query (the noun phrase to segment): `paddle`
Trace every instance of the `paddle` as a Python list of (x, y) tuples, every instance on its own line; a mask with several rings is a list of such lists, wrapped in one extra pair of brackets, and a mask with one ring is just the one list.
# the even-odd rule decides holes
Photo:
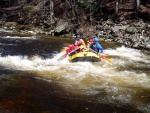
[[(102, 53), (100, 54), (99, 54), (101, 59), (107, 60), (109, 63), (113, 63), (112, 62), (109, 58), (105, 57), (110, 55), (108, 54)], [(94, 52), (94, 53), (98, 53), (97, 52), (90, 48), (90, 50)]]
[(64, 60), (62, 59), (66, 58), (67, 54), (62, 55), (59, 59), (58, 57), (57, 61)]
[(109, 63), (112, 63), (112, 60), (111, 60), (104, 55), (100, 55), (101, 59), (107, 60)]
[(70, 51), (72, 52), (66, 53), (63, 55), (58, 59), (56, 60), (58, 61), (62, 60), (68, 56), (66, 55), (69, 55), (74, 52), (78, 50), (79, 49), (81, 48), (80, 47), (76, 48), (77, 49)]
[(108, 62), (112, 63), (112, 61), (108, 58), (106, 56), (100, 55), (101, 58), (108, 61)]

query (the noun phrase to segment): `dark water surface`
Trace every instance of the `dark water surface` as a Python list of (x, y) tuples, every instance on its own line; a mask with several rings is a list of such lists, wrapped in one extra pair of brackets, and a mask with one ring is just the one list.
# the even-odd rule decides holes
[(65, 46), (74, 41), (72, 40), (74, 39), (62, 38), (59, 37), (47, 38), (35, 36), (7, 36), (6, 34), (0, 36), (0, 105), (0, 113), (150, 113), (150, 59), (149, 57), (150, 53), (123, 47), (119, 45), (111, 43), (107, 43), (103, 42), (102, 46), (103, 45), (106, 50), (112, 57), (110, 57), (113, 62), (113, 64), (108, 63), (107, 61), (103, 61), (99, 63), (91, 63), (87, 62), (83, 63), (71, 63), (66, 60), (68, 59), (58, 62), (56, 59), (62, 55), (61, 49)]

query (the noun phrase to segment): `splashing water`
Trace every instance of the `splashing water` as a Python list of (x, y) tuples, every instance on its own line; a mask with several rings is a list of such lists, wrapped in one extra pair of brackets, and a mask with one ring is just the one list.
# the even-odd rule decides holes
[[(119, 47), (115, 50), (111, 49), (106, 49), (105, 52), (110, 54), (110, 58), (113, 63), (111, 64), (103, 59), (101, 62), (94, 63), (88, 62), (80, 62), (72, 63), (68, 61), (68, 57), (60, 61), (56, 60), (61, 57), (65, 52), (54, 54), (55, 57), (51, 58), (43, 59), (41, 57), (37, 56), (30, 58), (27, 56), (14, 56), (0, 57), (0, 66), (4, 67), (8, 69), (16, 70), (31, 71), (37, 74), (36, 78), (45, 80), (49, 81), (55, 81), (63, 88), (68, 92), (74, 93), (82, 95), (95, 95), (94, 101), (101, 102), (115, 103), (118, 102), (128, 103), (136, 106), (140, 110), (146, 112), (150, 112), (150, 104), (148, 100), (150, 98), (148, 93), (150, 93), (150, 59), (148, 55), (141, 52), (141, 51), (124, 47)], [(96, 95), (100, 95), (105, 93), (105, 97), (102, 98)]]

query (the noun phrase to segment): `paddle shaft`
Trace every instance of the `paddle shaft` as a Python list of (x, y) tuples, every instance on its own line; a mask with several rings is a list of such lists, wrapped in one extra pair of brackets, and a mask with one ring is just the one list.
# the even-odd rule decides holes
[(66, 54), (66, 53), (63, 55), (58, 59), (56, 60), (61, 60), (65, 58), (66, 58), (67, 55), (69, 55), (79, 49), (79, 46), (78, 48)]

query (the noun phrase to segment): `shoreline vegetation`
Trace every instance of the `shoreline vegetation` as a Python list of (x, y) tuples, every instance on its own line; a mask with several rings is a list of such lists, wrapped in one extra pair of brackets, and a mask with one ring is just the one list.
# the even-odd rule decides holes
[(97, 1), (89, 0), (87, 3), (87, 0), (82, 0), (74, 1), (76, 0), (66, 1), (51, 0), (37, 1), (33, 0), (29, 1), (23, 0), (19, 2), (18, 0), (11, 1), (7, 0), (2, 0), (0, 7), (0, 32), (1, 34), (6, 32), (10, 34), (37, 35), (57, 36), (66, 37), (74, 37), (78, 32), (84, 38), (90, 38), (96, 36), (102, 40), (109, 42), (115, 42), (120, 43), (127, 47), (139, 49), (144, 50), (150, 50), (150, 1), (142, 0), (127, 0), (131, 2), (129, 2), (122, 0), (107, 0)]

